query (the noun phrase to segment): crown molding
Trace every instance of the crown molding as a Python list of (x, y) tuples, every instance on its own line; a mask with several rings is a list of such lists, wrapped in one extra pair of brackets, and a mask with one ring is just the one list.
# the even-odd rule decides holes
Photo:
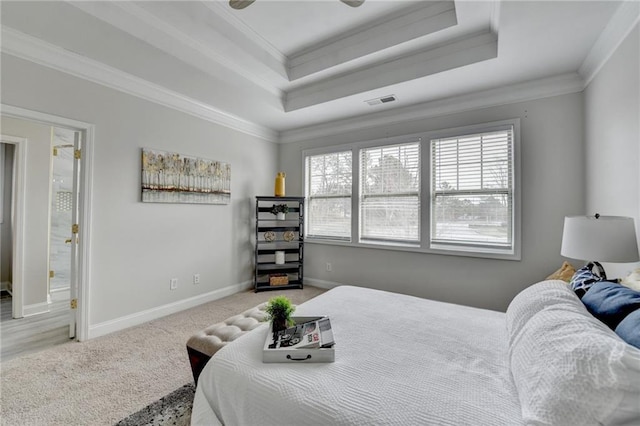
[(62, 48), (16, 30), (3, 26), (1, 34), (2, 38), (2, 44), (1, 49), (4, 53), (93, 82), (130, 95), (161, 105), (252, 136), (274, 142), (278, 140), (278, 133), (273, 130), (225, 112), (205, 103), (186, 96), (86, 57)]
[(431, 2), (419, 2), (395, 12), (307, 48), (290, 56), (287, 66), (290, 80), (295, 80), (322, 71), (363, 56), (451, 27), (457, 25), (455, 3), (450, 0)]
[(287, 112), (333, 100), (430, 75), (497, 57), (497, 35), (488, 30), (475, 33), (432, 47), (424, 48), (413, 51), (377, 64), (368, 66), (333, 77), (292, 89), (286, 92), (284, 103), (284, 108)]
[(578, 71), (585, 81), (585, 86), (589, 84), (596, 75), (634, 28), (640, 21), (640, 1), (624, 1), (619, 7), (602, 32), (590, 50)]
[(584, 82), (578, 73), (570, 73), (546, 78), (472, 93), (414, 105), (402, 108), (389, 110), (303, 128), (284, 131), (280, 133), (280, 143), (290, 143), (337, 135), (360, 130), (424, 119), (468, 111), (567, 94), (581, 92), (584, 88)]

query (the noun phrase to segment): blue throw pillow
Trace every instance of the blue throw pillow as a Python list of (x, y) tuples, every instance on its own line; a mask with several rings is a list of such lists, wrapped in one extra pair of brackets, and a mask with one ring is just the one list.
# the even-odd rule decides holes
[(620, 323), (616, 328), (615, 331), (620, 337), (628, 343), (640, 349), (640, 309), (639, 309), (629, 314), (624, 320), (623, 319)]
[(592, 271), (594, 264), (591, 262), (576, 271), (572, 278), (571, 277), (570, 285), (572, 289), (581, 299), (587, 291), (596, 283), (602, 281), (602, 278), (594, 274)]
[(583, 296), (582, 301), (589, 312), (612, 329), (616, 328), (623, 319), (632, 312), (640, 308), (640, 293), (629, 288), (616, 283), (605, 281), (601, 281), (592, 285), (588, 292)]

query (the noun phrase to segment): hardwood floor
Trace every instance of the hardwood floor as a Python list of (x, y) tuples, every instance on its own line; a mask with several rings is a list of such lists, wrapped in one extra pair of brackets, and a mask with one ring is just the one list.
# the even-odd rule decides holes
[(3, 292), (3, 296), (0, 300), (0, 362), (30, 353), (40, 351), (49, 347), (74, 341), (68, 337), (69, 330), (68, 326), (69, 310), (69, 304), (68, 300), (55, 301), (50, 305), (51, 311), (47, 313), (18, 319), (12, 319), (12, 298)]

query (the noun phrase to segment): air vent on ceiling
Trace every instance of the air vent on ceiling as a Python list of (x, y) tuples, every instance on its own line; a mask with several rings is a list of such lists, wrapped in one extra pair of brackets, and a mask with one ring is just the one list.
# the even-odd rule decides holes
[(371, 106), (378, 105), (382, 104), (396, 101), (397, 99), (395, 95), (387, 95), (382, 97), (364, 101)]

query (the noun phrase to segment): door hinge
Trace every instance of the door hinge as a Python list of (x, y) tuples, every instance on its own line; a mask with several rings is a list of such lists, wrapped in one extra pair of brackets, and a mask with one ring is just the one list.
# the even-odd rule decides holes
[(53, 147), (53, 156), (57, 156), (58, 155), (58, 151), (57, 147)]
[(74, 158), (79, 160), (80, 158), (81, 160), (81, 150), (79, 149), (75, 150), (74, 151)]
[(72, 233), (74, 234), (78, 234), (79, 230), (79, 225), (77, 224), (73, 224), (71, 230)]
[(55, 271), (51, 270), (49, 272), (49, 276), (50, 278), (54, 278), (55, 273), (53, 272)]
[(70, 308), (73, 309), (77, 309), (77, 299), (75, 298), (70, 300)]

